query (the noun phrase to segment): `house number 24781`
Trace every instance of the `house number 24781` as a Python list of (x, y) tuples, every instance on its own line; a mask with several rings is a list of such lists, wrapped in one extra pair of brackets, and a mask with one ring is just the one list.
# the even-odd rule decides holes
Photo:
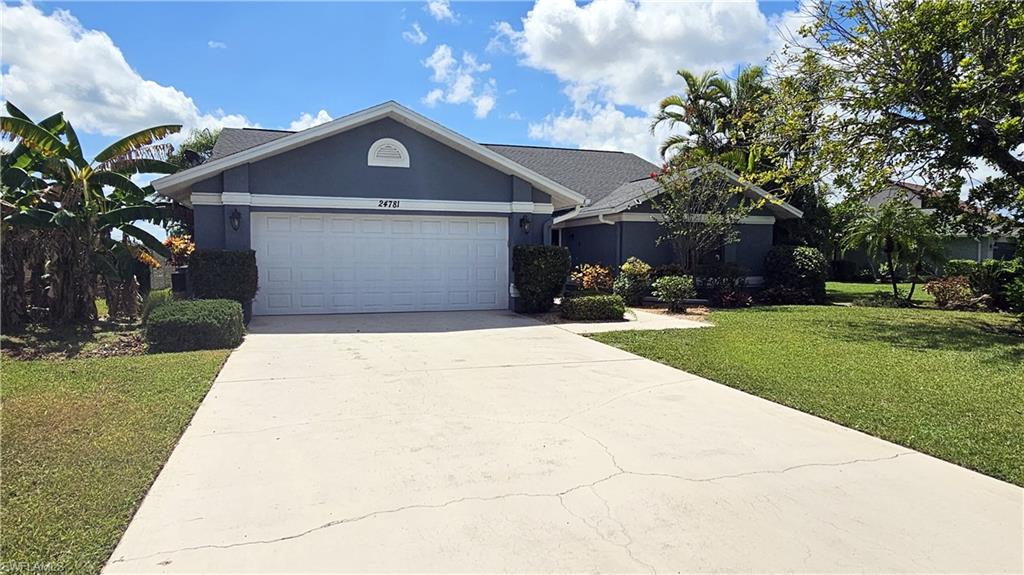
[(378, 200), (378, 208), (389, 208), (393, 209), (395, 208), (399, 208), (400, 204), (400, 200)]

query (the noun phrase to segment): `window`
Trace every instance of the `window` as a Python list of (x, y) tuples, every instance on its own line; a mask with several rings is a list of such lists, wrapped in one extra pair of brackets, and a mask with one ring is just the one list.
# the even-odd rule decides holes
[(368, 166), (397, 167), (408, 168), (410, 164), (407, 150), (402, 143), (394, 139), (388, 138), (383, 138), (374, 142), (370, 147), (368, 154)]

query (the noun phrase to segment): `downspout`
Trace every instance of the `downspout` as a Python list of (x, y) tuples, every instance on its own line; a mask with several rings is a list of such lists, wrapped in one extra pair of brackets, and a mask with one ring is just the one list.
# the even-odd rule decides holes
[(598, 222), (602, 224), (613, 225), (615, 225), (615, 222), (605, 220), (605, 214), (598, 214), (597, 217)]

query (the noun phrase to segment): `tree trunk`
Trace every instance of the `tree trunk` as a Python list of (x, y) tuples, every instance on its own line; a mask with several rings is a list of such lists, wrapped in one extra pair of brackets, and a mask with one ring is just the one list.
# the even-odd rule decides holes
[(896, 270), (894, 266), (893, 252), (891, 250), (887, 250), (886, 253), (890, 274), (891, 283), (893, 289), (894, 299), (898, 299), (899, 295), (898, 289), (898, 285), (896, 275)]
[(29, 249), (19, 231), (4, 225), (3, 236), (0, 240), (0, 250), (3, 254), (0, 258), (0, 276), (2, 276), (2, 285), (0, 295), (2, 310), (0, 317), (0, 327), (6, 332), (15, 331), (23, 327), (28, 317), (27, 297), (25, 292), (26, 282), (25, 266)]

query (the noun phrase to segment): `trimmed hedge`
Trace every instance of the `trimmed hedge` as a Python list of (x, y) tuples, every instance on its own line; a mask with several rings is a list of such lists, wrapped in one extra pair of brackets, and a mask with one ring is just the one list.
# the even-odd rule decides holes
[(769, 290), (773, 289), (779, 294), (793, 294), (796, 301), (789, 301), (784, 303), (825, 303), (827, 299), (825, 285), (828, 272), (828, 264), (826, 259), (818, 249), (804, 246), (783, 246), (771, 247), (765, 258), (765, 287)]
[(255, 297), (258, 287), (258, 274), (255, 251), (251, 250), (216, 250), (196, 249), (190, 257), (188, 269), (194, 297), (201, 299), (230, 299), (245, 305)]
[(241, 343), (244, 332), (242, 306), (236, 301), (224, 299), (212, 300), (188, 300), (168, 302), (151, 311), (145, 325), (145, 336), (151, 352), (172, 352), (208, 349), (223, 349), (236, 347)]
[(943, 276), (957, 276), (970, 277), (975, 271), (978, 265), (976, 261), (965, 259), (951, 259), (943, 265)]
[(521, 311), (527, 313), (541, 313), (549, 311), (553, 306), (555, 297), (561, 293), (568, 277), (571, 264), (570, 252), (567, 248), (555, 246), (519, 245), (513, 248), (513, 268), (514, 284), (519, 293)]
[(141, 312), (141, 323), (145, 324), (150, 314), (159, 307), (173, 301), (173, 292), (169, 289), (164, 289), (160, 290), (154, 290), (149, 292), (144, 299)]
[(563, 318), (582, 321), (605, 320), (622, 320), (625, 313), (625, 304), (622, 297), (618, 295), (610, 295), (601, 294), (597, 295), (583, 295), (565, 299), (561, 305), (561, 314)]

